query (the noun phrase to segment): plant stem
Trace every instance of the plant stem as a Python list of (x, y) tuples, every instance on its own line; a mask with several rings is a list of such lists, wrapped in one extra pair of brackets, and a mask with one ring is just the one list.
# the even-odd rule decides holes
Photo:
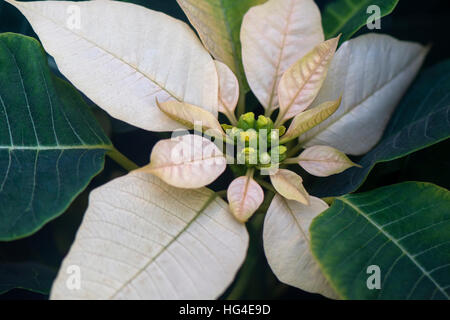
[(284, 119), (284, 118), (286, 114), (287, 110), (281, 111), (281, 107), (280, 110), (276, 120), (275, 119), (274, 127), (276, 127), (276, 128), (280, 126), (289, 119), (285, 120)]
[(272, 109), (269, 105), (269, 109), (268, 107), (265, 111), (265, 117), (271, 118), (269, 117), (271, 116), (273, 112), (273, 107)]
[(253, 178), (254, 173), (255, 169), (253, 168), (248, 168), (246, 173), (246, 177), (251, 178)]
[[(240, 90), (238, 103), (237, 106), (237, 118), (239, 118), (245, 111), (245, 92), (242, 90)], [(242, 88), (241, 84), (240, 87), (241, 88)]]
[(297, 164), (299, 160), (299, 158), (297, 157), (293, 158), (288, 158), (286, 159), (281, 163), (286, 164)]
[(259, 183), (262, 186), (268, 190), (269, 190), (275, 193), (276, 192), (275, 190), (270, 183), (268, 183), (265, 181), (261, 179), (257, 178), (255, 178), (255, 181)]
[(256, 214), (265, 214), (267, 211), (270, 205), (275, 194), (272, 190), (268, 190), (265, 195), (264, 197), (264, 201), (263, 202), (256, 212)]
[(303, 145), (299, 143), (297, 145), (292, 148), (292, 149), (288, 151), (287, 156), (289, 158), (297, 154), (303, 147)]
[(227, 190), (220, 190), (222, 191), (218, 191), (216, 192), (217, 196), (222, 197), (220, 198), (225, 199), (227, 195)]
[(231, 125), (236, 126), (237, 126), (237, 122), (238, 123), (235, 115), (234, 112), (233, 112), (228, 109), (226, 109), (225, 114), (230, 122)]
[(130, 160), (116, 149), (117, 148), (113, 148), (113, 149), (107, 152), (107, 155), (118, 164), (123, 168), (128, 171), (128, 172), (139, 168), (134, 162)]
[(256, 271), (260, 266), (263, 253), (262, 250), (262, 245), (259, 239), (263, 239), (261, 235), (264, 221), (264, 216), (260, 215), (259, 216), (255, 216), (247, 223), (247, 227), (249, 231), (250, 235), (250, 239), (249, 250), (247, 257), (239, 273), (233, 288), (229, 294), (225, 299), (228, 300), (236, 300), (240, 299), (244, 296), (247, 291), (249, 286), (254, 279), (253, 277)]
[(328, 204), (330, 207), (334, 201), (335, 197), (325, 197), (321, 199)]

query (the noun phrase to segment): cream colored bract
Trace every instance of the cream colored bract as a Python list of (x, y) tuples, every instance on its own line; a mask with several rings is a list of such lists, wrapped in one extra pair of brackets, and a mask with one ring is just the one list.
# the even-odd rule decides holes
[[(344, 153), (359, 155), (368, 151), (377, 143), (397, 103), (415, 76), (427, 53), (427, 48), (415, 43), (403, 42), (385, 35), (369, 34), (347, 41), (336, 51), (339, 37), (324, 41), (320, 12), (313, 0), (272, 0), (250, 8), (243, 18), (241, 29), (242, 61), (249, 86), (265, 110), (265, 115), (255, 116), (252, 112), (242, 113), (245, 100), (240, 55), (235, 49), (224, 16), (214, 12), (214, 6), (204, 0), (178, 0), (200, 35), (210, 54), (187, 24), (161, 13), (128, 3), (102, 0), (83, 2), (52, 1), (22, 2), (7, 0), (25, 15), (49, 54), (53, 56), (60, 71), (82, 92), (111, 115), (132, 125), (151, 131), (170, 131), (180, 128), (195, 129), (195, 121), (203, 121), (203, 131), (214, 130), (215, 134), (202, 136), (191, 134), (159, 141), (153, 148), (149, 165), (97, 188), (90, 196), (89, 206), (70, 252), (65, 259), (53, 286), (51, 297), (55, 299), (211, 299), (219, 297), (232, 282), (245, 257), (249, 239), (244, 223), (263, 205), (267, 210), (263, 232), (264, 248), (269, 264), (279, 280), (293, 286), (333, 298), (338, 298), (322, 274), (310, 251), (308, 229), (312, 219), (328, 207), (322, 200), (309, 196), (300, 175), (285, 168), (289, 165), (300, 165), (311, 174), (323, 177), (339, 173), (355, 165)], [(236, 176), (227, 189), (228, 205), (211, 190), (204, 188), (224, 172), (228, 158), (216, 144), (236, 145), (239, 140), (245, 147), (234, 156), (244, 161), (236, 169), (244, 168), (245, 176)], [(68, 290), (67, 266), (78, 265), (82, 271), (81, 290)], [(69, 6), (78, 6), (81, 14), (80, 28), (71, 28), (66, 23)], [(261, 186), (275, 194), (270, 206), (264, 202), (264, 192)], [(269, 150), (262, 151), (262, 144), (250, 145), (257, 138), (264, 138)], [(229, 119), (229, 124), (219, 124), (218, 111)], [(270, 184), (262, 172), (270, 172)], [(269, 117), (278, 111), (277, 121)]]
[[(213, 299), (218, 297), (233, 279), (246, 254), (248, 242), (248, 236), (245, 226), (237, 222), (230, 214), (225, 202), (208, 189), (185, 190), (171, 187), (151, 175), (133, 172), (125, 176), (114, 180), (92, 192), (90, 198), (89, 206), (70, 252), (65, 259), (52, 289), (51, 299)], [(71, 290), (65, 285), (72, 275), (65, 272), (70, 265), (81, 266), (81, 283), (80, 290)]]
[[(156, 98), (161, 102), (174, 99), (197, 105), (217, 115), (217, 99), (218, 81), (214, 62), (193, 32), (186, 24), (162, 13), (124, 2), (103, 0), (78, 2), (54, 1), (20, 2), (8, 0), (25, 15), (48, 53), (54, 57), (59, 70), (82, 92), (114, 117), (144, 129), (154, 131), (170, 131), (179, 127), (177, 123), (164, 115), (156, 106)], [(80, 29), (67, 26), (70, 8), (75, 5), (80, 9)]]

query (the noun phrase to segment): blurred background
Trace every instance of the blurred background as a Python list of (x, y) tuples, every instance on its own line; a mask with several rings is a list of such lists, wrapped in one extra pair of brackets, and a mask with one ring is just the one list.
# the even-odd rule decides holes
[[(104, 171), (95, 178), (88, 187), (73, 203), (66, 213), (48, 224), (33, 236), (13, 242), (0, 242), (0, 265), (4, 262), (13, 262), (30, 261), (39, 262), (49, 267), (56, 274), (60, 263), (70, 247), (85, 210), (90, 190), (116, 177), (126, 173), (107, 157)], [(381, 22), (382, 29), (377, 32), (389, 34), (401, 40), (410, 40), (432, 45), (432, 49), (425, 62), (425, 68), (450, 57), (450, 0), (401, 0), (392, 15), (383, 18)], [(248, 224), (251, 240), (248, 258), (233, 284), (224, 294), (222, 298), (235, 299), (324, 299), (319, 295), (312, 294), (281, 284), (272, 273), (263, 254), (261, 233), (258, 231), (265, 216), (260, 214), (254, 216)], [(450, 141), (444, 141), (431, 147), (394, 161), (377, 165), (359, 191), (370, 190), (380, 186), (406, 181), (424, 181), (431, 182), (446, 188), (450, 188)], [(162, 138), (168, 138), (169, 134), (148, 132), (138, 129), (112, 118), (91, 103), (93, 109), (99, 121), (113, 142), (117, 149), (139, 165), (148, 164), (150, 152), (155, 142)], [(2, 1), (0, 5), (0, 32), (12, 32), (24, 34), (37, 38), (25, 18), (13, 7)], [(132, 0), (127, 1), (160, 11), (187, 22), (187, 18), (174, 0)], [(47, 295), (35, 293), (20, 289), (15, 289), (0, 296), (0, 299), (48, 299)], [(224, 190), (233, 175), (228, 171), (211, 186), (216, 190)], [(249, 93), (246, 98), (248, 107), (258, 113), (261, 108), (253, 95)], [(321, 9), (334, 0), (315, 0)], [(55, 73), (59, 74), (53, 59), (49, 56), (49, 63)], [(369, 32), (365, 27), (358, 34)], [(48, 279), (50, 285), (52, 279)]]

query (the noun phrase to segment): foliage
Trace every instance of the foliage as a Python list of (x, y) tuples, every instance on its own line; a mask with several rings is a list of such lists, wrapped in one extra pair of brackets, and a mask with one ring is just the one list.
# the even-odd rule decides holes
[[(432, 50), (426, 64), (435, 66), (419, 72), (431, 47), (374, 33), (365, 26), (375, 4), (380, 10), (383, 31), (398, 36), (403, 4), (397, 0), (222, 0), (133, 1), (54, 2), (21, 2), (6, 0), (24, 14), (23, 18), (8, 4), (0, 2), (0, 31), (13, 31), (38, 36), (46, 52), (35, 39), (12, 33), (0, 33), (0, 178), (0, 294), (18, 288), (59, 299), (76, 298), (175, 299), (304, 297), (306, 291), (334, 299), (449, 299), (448, 190), (429, 183), (399, 182), (418, 177), (448, 186), (445, 175), (436, 175), (445, 159), (446, 141), (450, 128), (448, 92), (450, 67), (445, 50)], [(367, 267), (381, 268), (381, 289), (370, 290)], [(81, 266), (81, 290), (67, 288), (71, 276), (68, 267)], [(70, 25), (66, 17), (77, 19), (73, 6), (79, 9), (83, 18), (80, 25)], [(409, 41), (435, 39), (439, 32), (416, 38), (408, 33)], [(182, 137), (168, 139), (172, 130)], [(137, 161), (138, 166), (115, 148)]]

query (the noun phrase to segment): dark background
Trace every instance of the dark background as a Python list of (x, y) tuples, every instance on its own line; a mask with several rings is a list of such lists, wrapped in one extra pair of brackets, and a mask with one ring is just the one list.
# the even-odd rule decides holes
[[(76, 199), (67, 212), (47, 225), (36, 234), (28, 238), (12, 242), (0, 242), (0, 261), (39, 261), (57, 270), (62, 259), (69, 249), (86, 208), (89, 191), (125, 172), (108, 158), (105, 164), (105, 170), (95, 178), (86, 190)], [(432, 44), (432, 49), (425, 62), (425, 68), (450, 57), (450, 0), (401, 0), (392, 15), (382, 18), (382, 28), (380, 32), (389, 34), (401, 40), (417, 41), (423, 44)], [(321, 296), (304, 292), (298, 289), (281, 284), (275, 277), (268, 266), (262, 250), (261, 233), (254, 230), (259, 229), (264, 215), (256, 215), (248, 224), (252, 241), (249, 251), (249, 257), (231, 288), (224, 294), (223, 298), (262, 299), (322, 299)], [(369, 190), (381, 186), (406, 181), (428, 181), (447, 188), (450, 186), (450, 141), (445, 141), (431, 147), (394, 161), (377, 165), (359, 191)], [(162, 138), (168, 138), (167, 134), (157, 134), (138, 129), (111, 118), (93, 104), (96, 115), (117, 148), (128, 157), (140, 165), (147, 164), (150, 152), (155, 142)], [(17, 10), (5, 2), (0, 2), (0, 32), (15, 32), (36, 37), (28, 23)], [(187, 22), (187, 18), (174, 0), (133, 0), (129, 1), (163, 12)], [(46, 299), (47, 296), (19, 289), (0, 295), (0, 299)], [(211, 186), (216, 190), (225, 190), (232, 176), (228, 171)], [(257, 112), (261, 109), (253, 95), (249, 93), (246, 104)], [(321, 9), (332, 0), (316, 0)], [(51, 58), (49, 62), (55, 72), (57, 71)], [(358, 33), (369, 32), (365, 28)]]

